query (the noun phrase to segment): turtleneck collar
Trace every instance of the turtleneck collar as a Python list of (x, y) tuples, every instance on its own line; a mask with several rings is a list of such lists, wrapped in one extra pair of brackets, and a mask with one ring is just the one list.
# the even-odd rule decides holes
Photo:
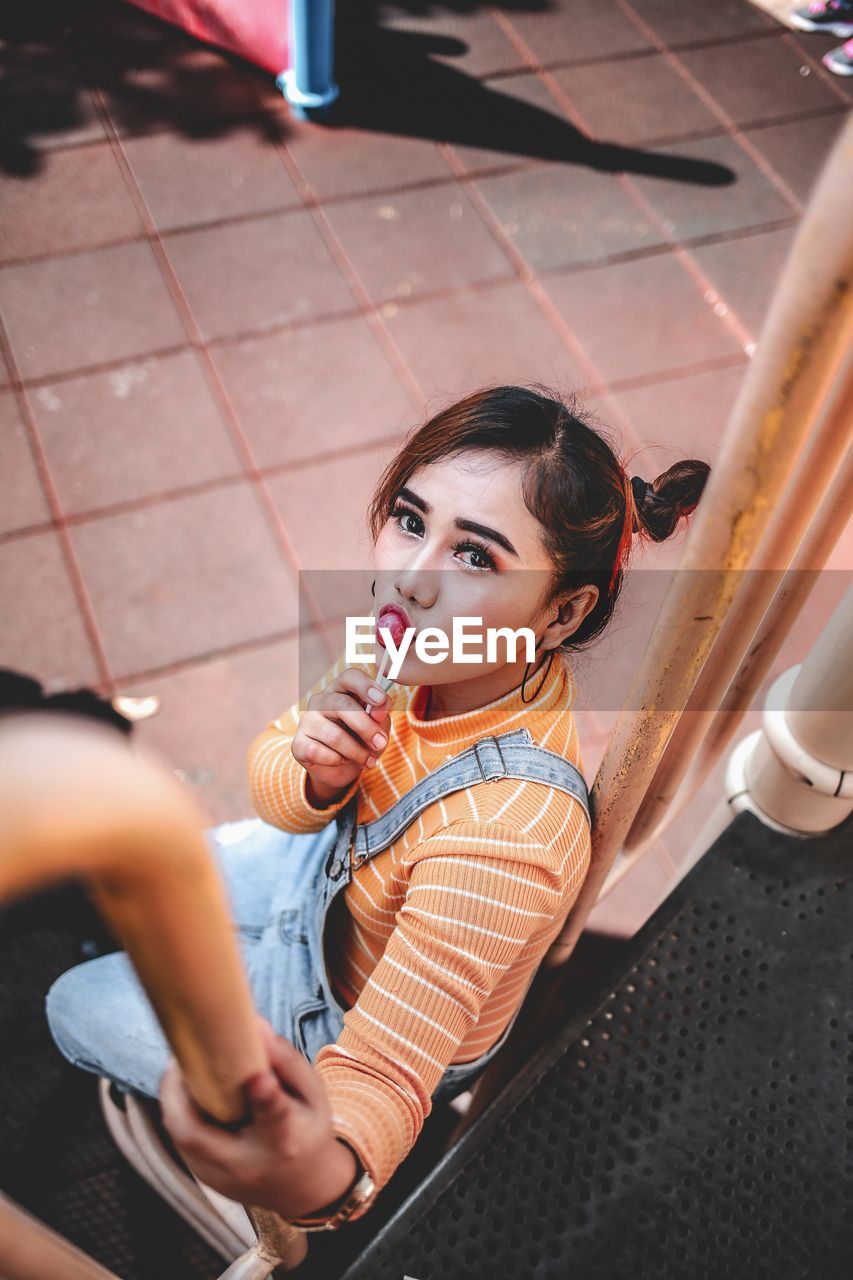
[[(530, 722), (564, 702), (572, 693), (567, 654), (556, 651), (544, 680), (541, 669), (530, 676), (525, 691), (528, 702), (522, 700), (520, 686), (497, 699), (476, 709), (455, 715), (426, 720), (422, 718), (427, 705), (430, 686), (415, 686), (410, 693), (406, 710), (406, 719), (413, 732), (424, 742), (434, 745), (451, 745), (460, 750), (487, 734), (497, 734), (528, 726)], [(531, 690), (537, 691), (531, 699)]]

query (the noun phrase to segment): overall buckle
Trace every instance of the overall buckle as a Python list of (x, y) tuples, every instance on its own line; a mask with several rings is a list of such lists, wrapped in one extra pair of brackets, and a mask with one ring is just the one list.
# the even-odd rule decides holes
[(370, 856), (367, 844), (367, 836), (365, 831), (364, 833), (365, 847), (362, 853), (356, 853), (356, 846), (357, 826), (354, 824), (348, 852), (351, 868), (353, 872), (364, 863)]
[[(496, 780), (507, 776), (507, 770), (505, 761), (498, 740), (493, 736), (487, 736), (473, 744), (473, 750), (483, 781)], [(500, 760), (500, 764), (501, 772), (492, 772), (487, 775), (484, 769), (479, 753), (479, 748), (485, 743), (489, 743), (494, 745)]]

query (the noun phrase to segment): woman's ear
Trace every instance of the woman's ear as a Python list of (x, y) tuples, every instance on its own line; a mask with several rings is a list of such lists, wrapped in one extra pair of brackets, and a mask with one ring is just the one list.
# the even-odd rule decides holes
[(599, 595), (599, 588), (591, 583), (576, 590), (561, 602), (557, 612), (544, 633), (552, 638), (554, 647), (573, 634), (578, 629), (585, 618), (596, 606)]

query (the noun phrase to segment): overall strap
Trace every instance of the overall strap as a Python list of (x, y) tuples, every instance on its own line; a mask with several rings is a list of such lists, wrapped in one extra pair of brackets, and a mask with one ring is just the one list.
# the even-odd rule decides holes
[(587, 785), (580, 771), (560, 755), (536, 744), (526, 727), (495, 736), (486, 736), (443, 763), (420, 781), (378, 819), (355, 826), (356, 796), (338, 815), (340, 835), (345, 847), (351, 847), (351, 865), (354, 869), (393, 843), (418, 815), (438, 799), (477, 783), (510, 777), (544, 782), (570, 794), (582, 804), (589, 820), (590, 815)]

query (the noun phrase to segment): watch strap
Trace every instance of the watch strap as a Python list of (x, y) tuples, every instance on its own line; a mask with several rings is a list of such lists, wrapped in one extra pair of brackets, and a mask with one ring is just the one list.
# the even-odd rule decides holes
[(294, 1227), (306, 1231), (334, 1230), (343, 1224), (360, 1208), (371, 1199), (375, 1191), (374, 1179), (365, 1169), (357, 1153), (351, 1147), (357, 1166), (354, 1181), (338, 1200), (325, 1208), (322, 1213), (289, 1220)]

